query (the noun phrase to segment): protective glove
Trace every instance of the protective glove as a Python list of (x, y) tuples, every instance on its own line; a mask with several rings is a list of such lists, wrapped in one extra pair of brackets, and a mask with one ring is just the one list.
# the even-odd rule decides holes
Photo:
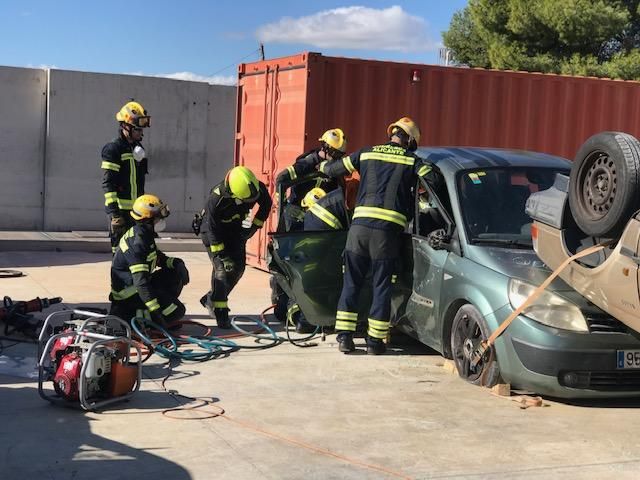
[(111, 218), (111, 227), (114, 229), (120, 229), (126, 226), (126, 221), (124, 217), (119, 215), (113, 215)]
[(253, 225), (249, 228), (243, 228), (241, 233), (241, 237), (244, 241), (248, 241), (257, 231), (260, 228), (255, 225)]
[(202, 221), (203, 221), (203, 215), (199, 213), (195, 213), (192, 222), (192, 230), (197, 237), (200, 234)]
[(432, 248), (436, 250), (440, 250), (444, 249), (448, 246), (450, 241), (450, 237), (446, 233), (445, 229), (438, 229), (428, 234), (427, 238), (427, 242)]
[(183, 260), (179, 259), (174, 259), (173, 267), (176, 272), (184, 285), (188, 284), (190, 280), (188, 270)]
[(221, 262), (222, 262), (225, 272), (232, 272), (235, 268), (235, 263), (231, 257), (225, 256), (221, 256), (223, 257), (219, 257)]

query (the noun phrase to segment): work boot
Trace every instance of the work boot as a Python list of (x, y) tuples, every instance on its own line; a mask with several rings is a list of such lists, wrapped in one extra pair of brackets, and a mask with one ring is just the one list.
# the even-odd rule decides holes
[(217, 326), (222, 329), (230, 329), (231, 325), (229, 317), (229, 308), (215, 308), (214, 311), (214, 315), (216, 319)]
[(353, 339), (353, 335), (350, 333), (340, 333), (336, 338), (338, 344), (338, 348), (340, 352), (345, 353), (349, 353), (355, 351), (355, 345)]
[(374, 355), (380, 355), (386, 353), (386, 347), (385, 343), (381, 340), (375, 340), (367, 339), (367, 354)]
[(214, 310), (209, 301), (210, 296), (209, 293), (207, 293), (203, 295), (199, 301), (203, 307), (207, 308), (209, 314), (211, 318), (216, 318), (216, 316)]
[(296, 333), (303, 334), (309, 334), (314, 332), (316, 327), (307, 322), (305, 316), (300, 312), (299, 316), (298, 316), (295, 329)]

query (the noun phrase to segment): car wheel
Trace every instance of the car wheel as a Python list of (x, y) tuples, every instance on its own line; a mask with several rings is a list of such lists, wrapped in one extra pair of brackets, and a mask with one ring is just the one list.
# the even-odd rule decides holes
[(278, 321), (283, 323), (286, 322), (287, 315), (288, 303), (289, 299), (285, 292), (282, 290), (274, 276), (270, 278), (271, 295), (271, 299), (272, 305), (275, 305), (274, 310), (274, 315)]
[(478, 310), (473, 305), (465, 304), (457, 312), (453, 321), (451, 335), (451, 350), (457, 371), (460, 377), (472, 384), (492, 387), (498, 383), (500, 378), (499, 366), (495, 353), (488, 352), (484, 359), (474, 368), (471, 364), (471, 355), (481, 342), (489, 337), (489, 329), (484, 319)]
[(587, 235), (597, 237), (618, 237), (631, 217), (640, 207), (640, 142), (634, 137), (628, 134), (619, 132), (602, 132), (591, 137), (582, 145), (576, 156), (571, 170), (569, 189), (569, 204), (576, 223)]

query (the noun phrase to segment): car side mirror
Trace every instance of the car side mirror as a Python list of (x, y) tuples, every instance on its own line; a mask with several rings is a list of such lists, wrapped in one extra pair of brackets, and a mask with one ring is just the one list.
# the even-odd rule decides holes
[(445, 229), (437, 229), (437, 230), (430, 232), (427, 237), (427, 242), (430, 247), (436, 250), (448, 250), (449, 244), (450, 246), (451, 236), (446, 233)]

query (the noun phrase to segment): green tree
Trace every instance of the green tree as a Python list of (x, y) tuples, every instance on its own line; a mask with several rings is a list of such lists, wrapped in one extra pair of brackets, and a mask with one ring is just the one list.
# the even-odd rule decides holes
[(445, 46), (450, 49), (456, 62), (474, 67), (479, 67), (607, 77), (640, 80), (640, 0), (470, 0), (466, 8), (454, 14), (448, 31), (443, 32)]

